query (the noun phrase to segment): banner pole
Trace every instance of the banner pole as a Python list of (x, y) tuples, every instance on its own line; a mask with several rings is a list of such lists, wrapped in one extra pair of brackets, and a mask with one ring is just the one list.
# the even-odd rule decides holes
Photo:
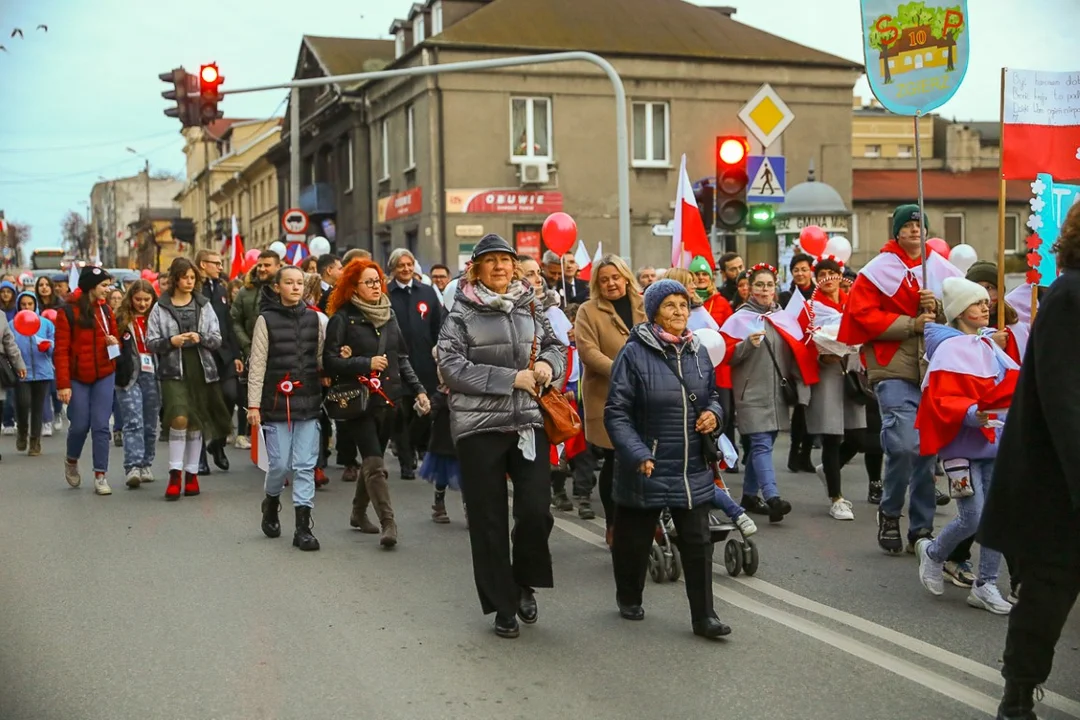
[(1034, 323), (1038, 308), (1038, 303), (1039, 299), (1038, 295), (1039, 289), (1039, 285), (1036, 283), (1031, 286), (1031, 314), (1030, 312), (1032, 326)]
[[(999, 156), (999, 186), (998, 209), (998, 248), (997, 275), (998, 301), (997, 305), (998, 325), (999, 330), (1005, 330), (1005, 253), (1006, 249), (1005, 228), (1005, 222), (1007, 186), (1003, 170), (1003, 152)], [(1005, 96), (1006, 73), (1007, 69), (1002, 67), (1000, 77), (1000, 129), (1001, 147), (1003, 151)]]
[(928, 225), (925, 217), (921, 142), (920, 125), (921, 111), (916, 111), (914, 118), (914, 130), (919, 212), (920, 216), (920, 238), (922, 269), (922, 289), (927, 289), (928, 285), (926, 232)]

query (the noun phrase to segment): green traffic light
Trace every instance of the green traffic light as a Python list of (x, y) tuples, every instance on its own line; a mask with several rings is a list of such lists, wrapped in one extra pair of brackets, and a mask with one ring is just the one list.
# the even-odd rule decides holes
[(753, 227), (765, 227), (772, 224), (774, 217), (774, 211), (771, 206), (765, 205), (759, 205), (751, 207), (749, 215), (749, 224)]

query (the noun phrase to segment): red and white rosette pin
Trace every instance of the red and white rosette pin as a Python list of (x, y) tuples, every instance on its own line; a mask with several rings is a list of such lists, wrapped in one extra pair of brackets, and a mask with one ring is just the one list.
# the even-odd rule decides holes
[(419, 313), (422, 320), (427, 318), (426, 316), (430, 309), (427, 303), (423, 301), (419, 301), (417, 305), (417, 310)]
[(301, 381), (292, 381), (288, 372), (285, 377), (277, 384), (277, 392), (285, 397), (286, 401), (287, 417), (287, 425), (291, 431), (291, 411), (290, 398), (298, 388), (302, 387)]
[(395, 405), (386, 394), (382, 388), (381, 380), (373, 374), (370, 376), (358, 376), (358, 380), (364, 385), (368, 387), (370, 392), (378, 395), (383, 398), (389, 407), (393, 407)]

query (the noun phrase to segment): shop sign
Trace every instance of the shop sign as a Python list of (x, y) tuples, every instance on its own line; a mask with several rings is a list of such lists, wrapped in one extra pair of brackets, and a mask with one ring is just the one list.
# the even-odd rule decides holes
[(563, 195), (558, 192), (527, 192), (510, 189), (451, 189), (446, 192), (446, 212), (461, 214), (548, 214), (563, 210)]
[(422, 188), (415, 187), (403, 192), (379, 199), (377, 207), (377, 219), (378, 223), (384, 223), (420, 213), (422, 208)]
[(819, 226), (827, 233), (838, 233), (845, 234), (849, 232), (850, 224), (850, 217), (845, 215), (797, 216), (778, 216), (774, 217), (774, 229), (779, 234), (797, 234), (804, 228), (810, 226)]

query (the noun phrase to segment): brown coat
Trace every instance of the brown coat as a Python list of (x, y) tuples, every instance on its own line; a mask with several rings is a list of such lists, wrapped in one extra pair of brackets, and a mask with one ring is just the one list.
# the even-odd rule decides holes
[[(585, 418), (584, 422), (586, 441), (606, 449), (614, 449), (604, 425), (604, 411), (609, 388), (611, 370), (615, 357), (627, 341), (630, 331), (625, 325), (610, 302), (601, 297), (592, 299), (582, 304), (576, 317), (575, 328), (576, 345), (583, 368), (582, 391)], [(645, 321), (643, 298), (637, 293), (629, 290), (633, 318), (635, 325)]]

